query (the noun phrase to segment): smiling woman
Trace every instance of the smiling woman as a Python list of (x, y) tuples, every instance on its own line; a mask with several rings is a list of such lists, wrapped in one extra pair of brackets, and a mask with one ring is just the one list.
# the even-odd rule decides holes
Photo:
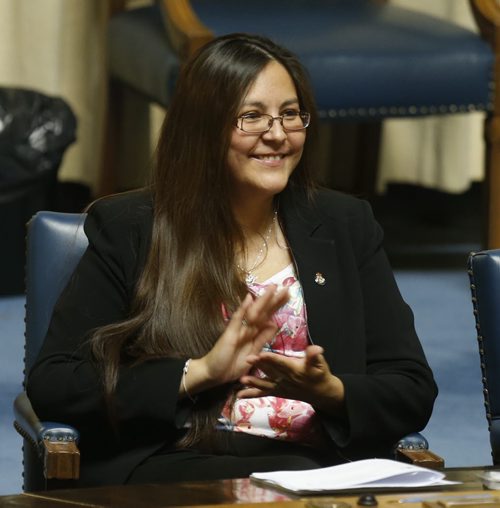
[[(264, 67), (250, 87), (239, 110), (237, 125), (232, 131), (227, 159), (231, 183), (231, 206), (240, 223), (245, 226), (245, 249), (239, 253), (238, 266), (255, 281), (257, 277), (264, 280), (286, 267), (292, 261), (289, 251), (278, 248), (278, 235), (285, 245), (284, 237), (278, 222), (272, 221), (275, 197), (286, 188), (290, 176), (301, 159), (308, 122), (303, 121), (304, 116), (307, 120), (310, 113), (301, 112), (295, 85), (286, 69), (276, 61), (271, 61)], [(262, 232), (269, 223), (276, 232), (276, 239), (272, 235), (262, 238)], [(267, 256), (262, 256), (265, 248)]]
[[(305, 127), (300, 116), (300, 107), (294, 83), (285, 68), (278, 62), (271, 60), (259, 74), (245, 96), (238, 115), (237, 129), (233, 129), (227, 159), (231, 177), (233, 206), (242, 209), (248, 206), (271, 210), (274, 197), (286, 187), (289, 178), (301, 158), (306, 135)], [(288, 124), (292, 125), (292, 130), (288, 129)]]
[(39, 417), (71, 423), (81, 429), (81, 485), (245, 477), (255, 471), (314, 468), (363, 457), (388, 456), (394, 443), (405, 434), (422, 429), (429, 418), (436, 393), (435, 383), (415, 332), (411, 310), (402, 299), (381, 245), (383, 235), (366, 202), (315, 186), (312, 178), (316, 117), (311, 91), (303, 68), (294, 55), (266, 38), (239, 33), (217, 38), (204, 47), (184, 66), (159, 141), (152, 184), (144, 190), (102, 199), (91, 206), (84, 226), (90, 244), (56, 308), (39, 358), (29, 374), (27, 390)]

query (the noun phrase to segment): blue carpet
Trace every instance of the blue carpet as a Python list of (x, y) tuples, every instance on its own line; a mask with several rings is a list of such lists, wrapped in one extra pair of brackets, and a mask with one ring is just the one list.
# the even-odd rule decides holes
[[(414, 310), (417, 328), (430, 363), (434, 371), (440, 391), (433, 416), (424, 433), (434, 451), (444, 457), (448, 466), (468, 466), (491, 464), (487, 427), (484, 411), (481, 380), (475, 330), (467, 276), (465, 270), (397, 270), (396, 275), (403, 296)], [(0, 337), (3, 353), (0, 358), (0, 431), (1, 435), (0, 460), (0, 495), (21, 492), (21, 440), (12, 427), (12, 400), (21, 388), (22, 376), (24, 297), (10, 298), (0, 298)]]
[(22, 440), (13, 427), (13, 420), (12, 401), (21, 389), (23, 376), (24, 314), (24, 303), (26, 299), (22, 296), (8, 298), (4, 297), (0, 298), (0, 342), (2, 346), (2, 354), (0, 358), (0, 431), (1, 440), (0, 455), (0, 495), (20, 492), (22, 484), (22, 454), (21, 450)]
[(424, 432), (432, 450), (445, 458), (447, 466), (476, 465), (491, 464), (491, 458), (488, 433), (483, 400), (479, 354), (477, 344), (475, 324), (472, 309), (468, 277), (465, 270), (444, 270), (398, 270), (396, 275), (401, 292), (414, 311), (416, 327), (440, 391), (431, 420)]

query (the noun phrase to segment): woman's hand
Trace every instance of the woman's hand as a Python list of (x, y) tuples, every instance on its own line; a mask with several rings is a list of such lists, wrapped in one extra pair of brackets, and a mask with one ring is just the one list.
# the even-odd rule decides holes
[(332, 374), (323, 354), (323, 349), (319, 346), (307, 346), (305, 357), (301, 358), (284, 356), (276, 353), (264, 352), (259, 353), (249, 359), (251, 366), (257, 368), (265, 374), (265, 378), (249, 375), (243, 375), (239, 380), (245, 387), (236, 394), (241, 398), (251, 398), (271, 395), (308, 402), (314, 407), (336, 415), (342, 410), (344, 399), (344, 388), (341, 380)]
[[(247, 374), (252, 366), (248, 359), (253, 358), (260, 352), (266, 343), (271, 342), (277, 330), (277, 326), (272, 319), (272, 315), (282, 306), (286, 303), (289, 297), (287, 288), (277, 291), (276, 286), (270, 285), (261, 296), (255, 298), (249, 293), (239, 307), (232, 315), (224, 332), (213, 347), (204, 357), (192, 360), (185, 381), (189, 394), (193, 395), (211, 387), (238, 380), (245, 374)], [(184, 390), (181, 386), (181, 395)]]

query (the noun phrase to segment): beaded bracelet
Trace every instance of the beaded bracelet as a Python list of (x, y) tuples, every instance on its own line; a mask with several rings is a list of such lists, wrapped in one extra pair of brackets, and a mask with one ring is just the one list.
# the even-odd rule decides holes
[(188, 372), (190, 363), (191, 362), (191, 358), (189, 358), (185, 363), (183, 368), (182, 383), (183, 388), (186, 395), (194, 404), (196, 402), (196, 398), (192, 397), (189, 392), (186, 385), (186, 376)]

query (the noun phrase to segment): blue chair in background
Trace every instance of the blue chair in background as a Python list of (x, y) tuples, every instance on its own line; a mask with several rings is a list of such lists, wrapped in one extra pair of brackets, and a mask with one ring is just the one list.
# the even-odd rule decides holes
[(470, 254), (468, 261), (468, 272), (470, 277), (473, 308), (476, 322), (477, 336), (482, 377), (484, 398), (486, 413), (489, 429), (493, 463), (496, 466), (500, 465), (500, 249), (488, 250)]
[[(259, 33), (283, 44), (297, 54), (309, 72), (321, 118), (326, 122), (346, 125), (355, 123), (364, 126), (359, 131), (354, 166), (357, 173), (351, 190), (369, 197), (375, 186), (377, 153), (368, 153), (367, 146), (378, 147), (380, 121), (387, 118), (450, 114), (485, 110), (489, 114), (486, 131), (488, 162), (486, 177), (487, 227), (485, 232), (487, 246), (500, 246), (500, 177), (500, 102), (495, 94), (499, 79), (494, 56), (500, 54), (498, 28), (500, 24), (500, 5), (489, 0), (469, 0), (482, 36), (451, 23), (379, 0), (288, 0), (285, 6), (281, 0), (157, 0), (154, 5), (118, 12), (111, 16), (109, 26), (109, 61), (112, 89), (109, 119), (110, 139), (116, 140), (120, 116), (117, 100), (120, 87), (124, 86), (167, 108), (181, 62), (213, 37), (232, 32)], [(104, 165), (101, 193), (116, 191), (116, 171), (111, 155)], [(107, 146), (118, 149), (111, 141)]]

